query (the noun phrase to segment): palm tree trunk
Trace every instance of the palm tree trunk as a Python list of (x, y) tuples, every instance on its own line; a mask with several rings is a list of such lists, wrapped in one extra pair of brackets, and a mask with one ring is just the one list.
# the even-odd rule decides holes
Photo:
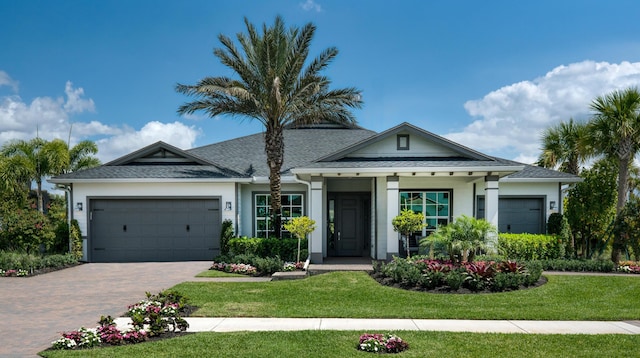
[[(626, 158), (620, 158), (618, 168), (618, 195), (616, 209), (616, 217), (619, 217), (626, 203), (628, 190), (628, 176), (630, 159)], [(623, 238), (614, 236), (612, 248), (611, 259), (616, 265), (619, 264), (621, 252), (623, 248)]]
[(275, 237), (281, 238), (281, 226), (282, 222), (281, 213), (281, 170), (283, 162), (284, 148), (283, 127), (277, 123), (272, 123), (276, 121), (269, 121), (265, 134), (265, 150), (270, 173), (271, 214)]
[(36, 192), (37, 196), (37, 208), (40, 213), (44, 213), (43, 206), (43, 201), (42, 186), (42, 182), (41, 180), (37, 180), (36, 182), (37, 186)]

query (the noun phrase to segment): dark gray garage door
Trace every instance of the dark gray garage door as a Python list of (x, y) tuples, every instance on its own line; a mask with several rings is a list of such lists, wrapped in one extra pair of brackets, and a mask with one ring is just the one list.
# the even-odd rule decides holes
[[(499, 232), (522, 233), (540, 234), (545, 233), (544, 206), (544, 198), (500, 198), (498, 209), (498, 226)], [(485, 218), (484, 205), (484, 197), (478, 198), (478, 218)]]
[(104, 199), (91, 200), (89, 249), (91, 262), (126, 262), (212, 260), (219, 252), (221, 217), (219, 199), (120, 199), (116, 200)]

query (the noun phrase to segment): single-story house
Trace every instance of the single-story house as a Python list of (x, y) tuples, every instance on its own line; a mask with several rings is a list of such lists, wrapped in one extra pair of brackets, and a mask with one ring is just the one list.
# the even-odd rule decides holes
[[(404, 251), (403, 243), (390, 223), (404, 208), (424, 213), (428, 227), (409, 240), (410, 250), (417, 250), (417, 239), (462, 215), (484, 218), (495, 224), (501, 232), (545, 233), (547, 217), (553, 212), (562, 212), (562, 185), (579, 181), (578, 177), (556, 171), (489, 156), (407, 123), (378, 133), (356, 126), (325, 124), (284, 129), (285, 153), (282, 174), (283, 219), (305, 215), (316, 221), (318, 228), (308, 237), (311, 263), (322, 263), (327, 256), (354, 256), (385, 260)], [(98, 262), (210, 260), (219, 253), (221, 222), (231, 219), (237, 236), (266, 237), (272, 233), (269, 214), (270, 193), (263, 134), (259, 133), (184, 151), (161, 141), (98, 167), (54, 177), (49, 181), (69, 191), (73, 218), (78, 220), (83, 236), (86, 261)]]

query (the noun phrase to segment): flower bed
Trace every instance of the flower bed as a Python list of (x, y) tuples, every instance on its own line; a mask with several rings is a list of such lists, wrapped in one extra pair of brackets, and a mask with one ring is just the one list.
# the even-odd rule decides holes
[(631, 261), (621, 261), (617, 269), (617, 271), (625, 273), (636, 274), (640, 274), (640, 263)]
[(173, 334), (186, 331), (188, 324), (180, 315), (186, 311), (185, 298), (172, 292), (165, 292), (154, 295), (147, 293), (147, 299), (129, 306), (126, 315), (132, 319), (132, 327), (126, 331), (118, 329), (112, 317), (101, 317), (96, 328), (90, 329), (83, 327), (75, 331), (66, 332), (62, 333), (62, 337), (52, 343), (52, 349), (75, 349), (88, 348), (105, 345), (116, 345), (140, 343), (154, 337), (160, 337), (166, 334)]
[(388, 264), (382, 263), (374, 266), (374, 271), (372, 275), (377, 281), (385, 285), (398, 286), (402, 288), (438, 292), (497, 292), (514, 290), (538, 284), (541, 278), (542, 270), (540, 266), (532, 263), (526, 266), (510, 261), (499, 262), (487, 261), (468, 262), (461, 264), (455, 264), (450, 261), (424, 259), (419, 257), (406, 259), (396, 257)]
[(408, 349), (409, 349), (409, 345), (399, 337), (391, 334), (382, 334), (378, 333), (374, 334), (364, 333), (360, 337), (357, 349), (368, 352), (379, 353), (399, 353)]

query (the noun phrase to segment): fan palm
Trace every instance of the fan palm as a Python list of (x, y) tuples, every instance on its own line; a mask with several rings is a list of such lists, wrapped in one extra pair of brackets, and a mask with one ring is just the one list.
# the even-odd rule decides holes
[(580, 165), (583, 164), (588, 155), (583, 140), (586, 135), (587, 124), (579, 122), (575, 122), (572, 117), (568, 122), (561, 122), (557, 125), (546, 129), (542, 136), (542, 152), (537, 164), (544, 167), (555, 169), (559, 167), (559, 170), (570, 174), (579, 175), (580, 171)]
[(283, 129), (289, 125), (310, 124), (325, 121), (340, 123), (356, 123), (355, 118), (349, 108), (359, 108), (362, 103), (359, 89), (351, 88), (329, 90), (330, 80), (321, 73), (338, 54), (338, 49), (331, 47), (321, 52), (319, 56), (308, 62), (310, 44), (317, 27), (310, 23), (300, 28), (292, 27), (287, 29), (282, 18), (278, 16), (271, 28), (264, 24), (260, 33), (245, 17), (246, 33), (238, 33), (237, 38), (240, 48), (226, 35), (218, 35), (223, 48), (216, 48), (213, 53), (223, 64), (235, 73), (236, 78), (222, 77), (206, 77), (194, 85), (177, 84), (175, 89), (180, 93), (195, 97), (194, 101), (183, 104), (178, 110), (178, 114), (190, 114), (200, 110), (212, 117), (223, 114), (258, 120), (265, 126), (265, 150), (270, 177), (271, 209), (276, 236), (280, 237), (281, 185), (281, 171), (284, 155)]
[[(592, 145), (595, 151), (615, 160), (618, 165), (618, 190), (616, 210), (618, 216), (627, 202), (629, 182), (629, 172), (633, 161), (640, 148), (640, 93), (637, 88), (626, 88), (628, 89), (615, 91), (606, 95), (598, 97), (592, 101), (590, 107), (594, 112), (593, 120), (589, 124), (588, 143)], [(614, 238), (612, 254), (612, 259), (616, 264), (619, 260), (621, 250), (619, 238)]]

